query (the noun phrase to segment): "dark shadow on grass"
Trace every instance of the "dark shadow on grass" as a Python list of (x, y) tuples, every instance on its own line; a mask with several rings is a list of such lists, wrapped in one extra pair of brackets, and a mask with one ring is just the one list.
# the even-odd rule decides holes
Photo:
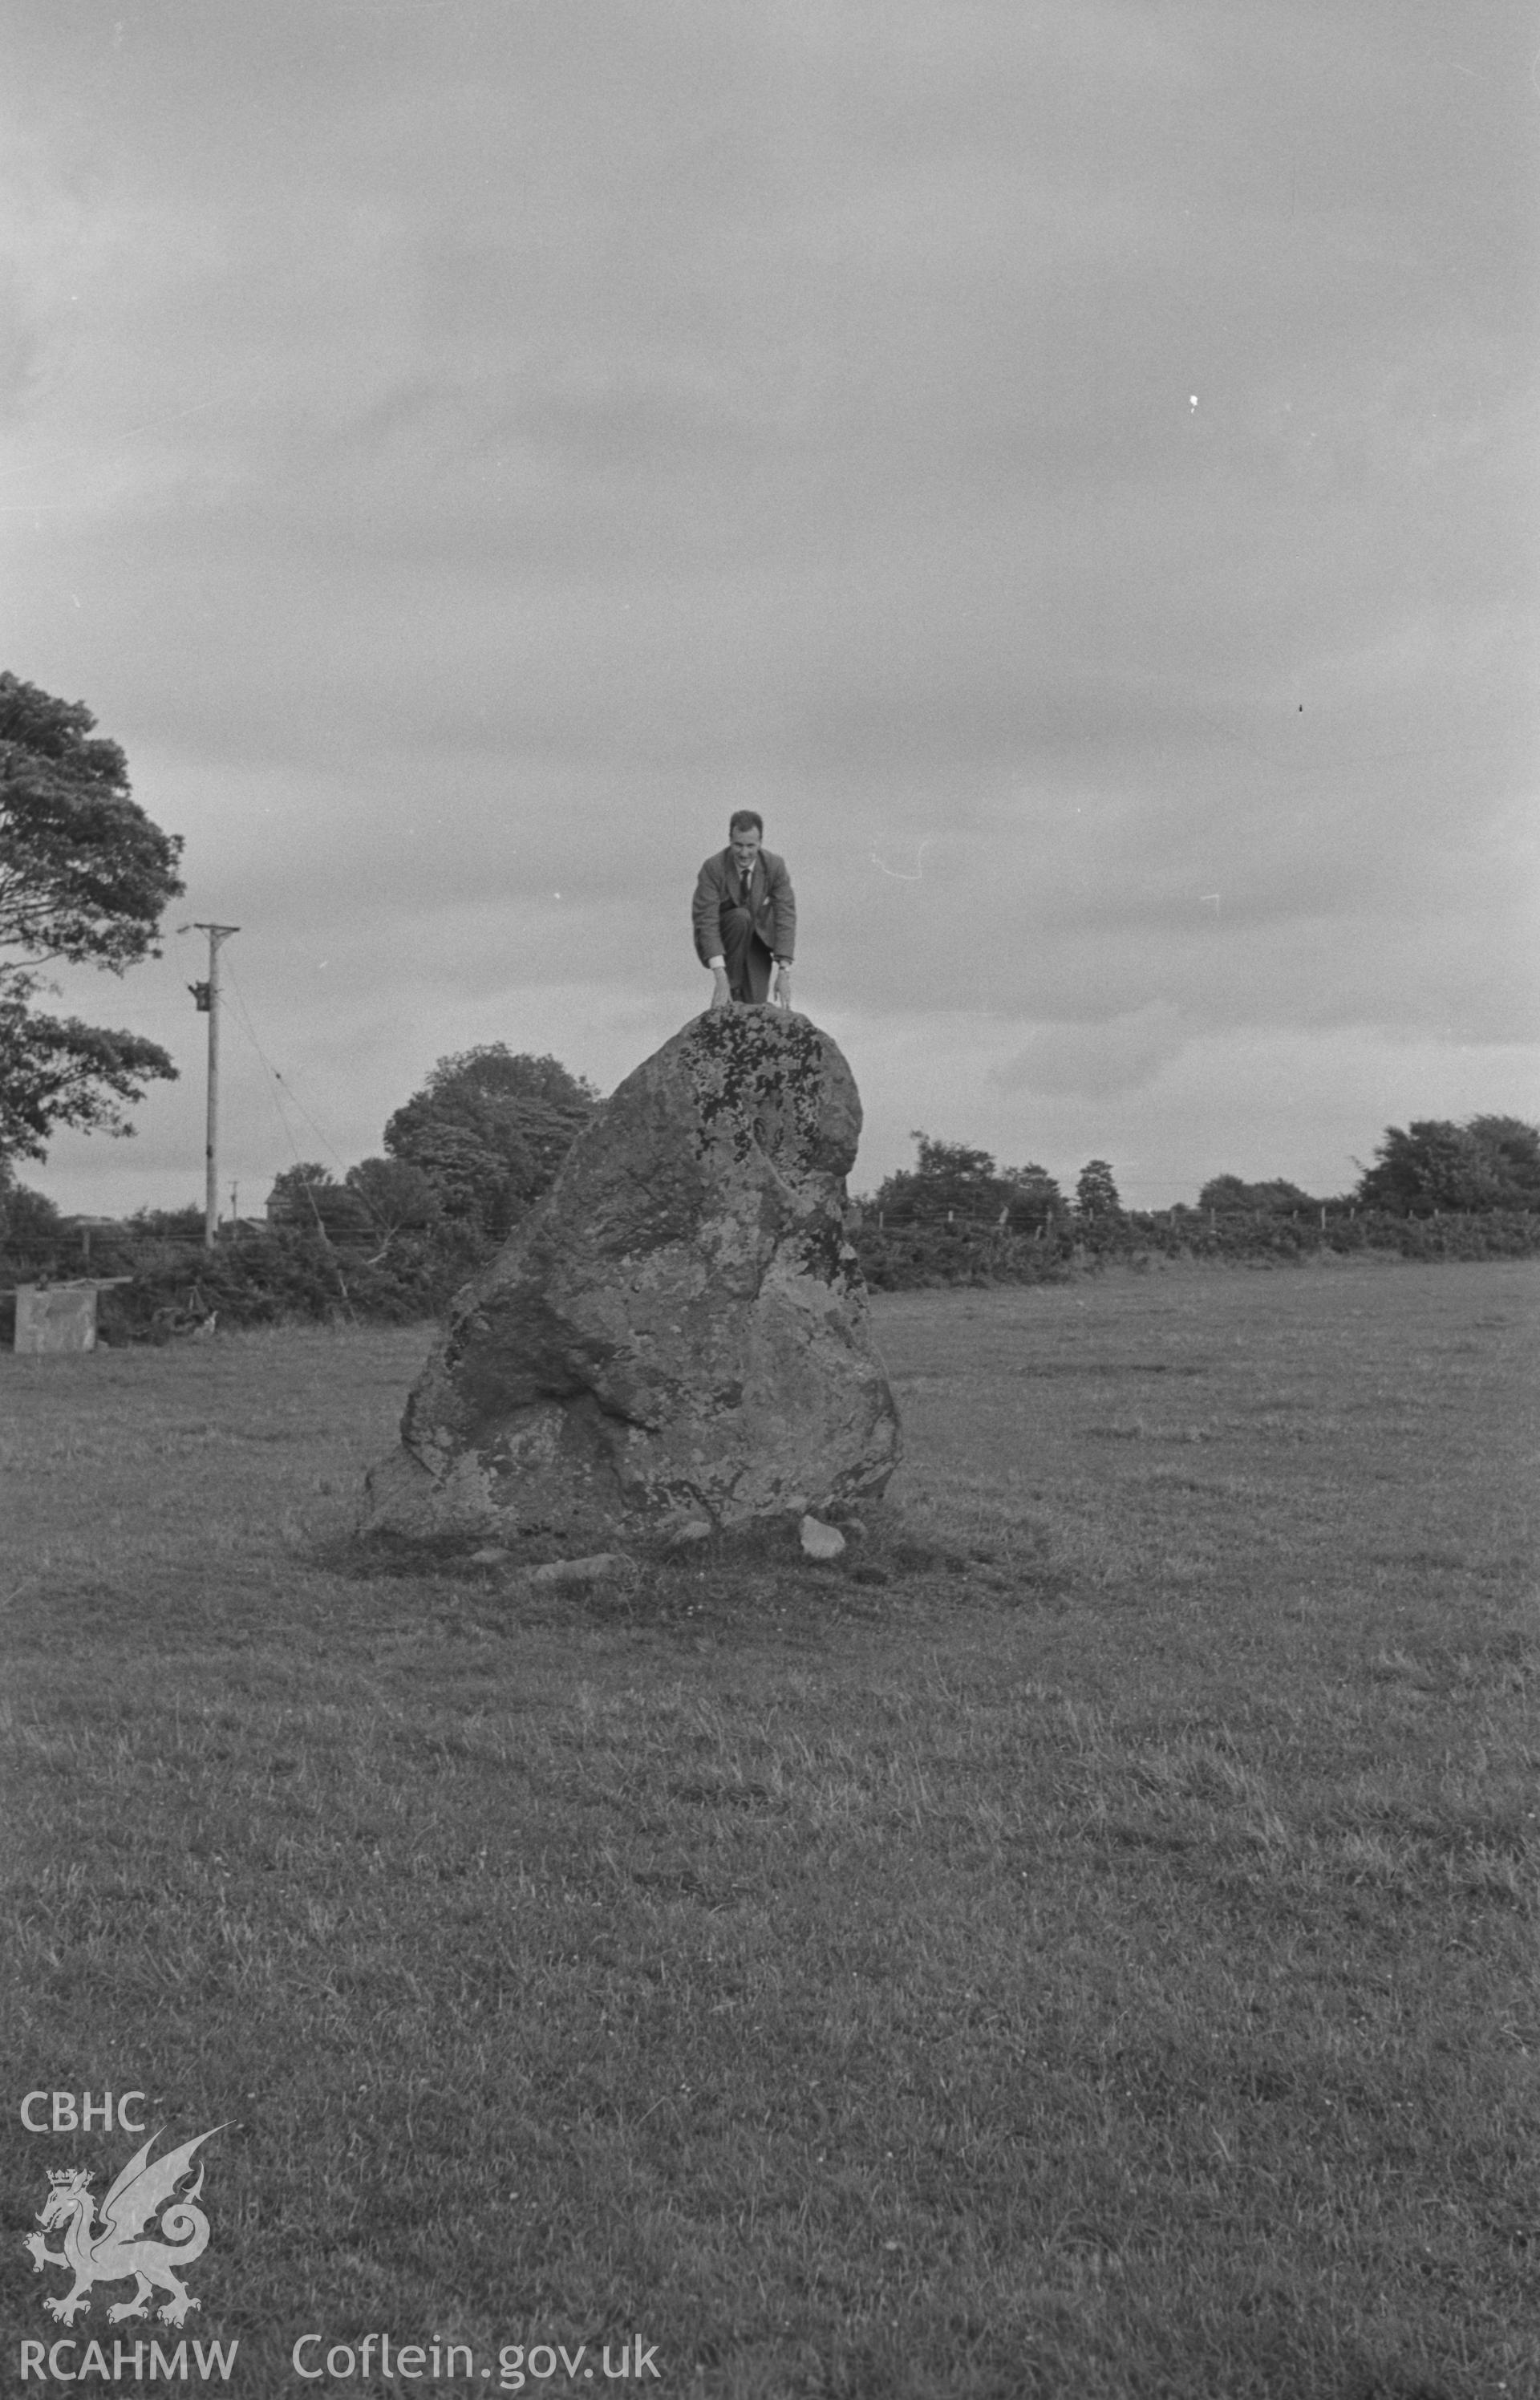
[(310, 1554), (312, 1564), (353, 1581), (447, 1577), (481, 1585), (503, 1584), (536, 1568), (602, 1552), (624, 1557), (639, 1575), (675, 1579), (711, 1574), (817, 1574), (870, 1585), (920, 1575), (961, 1575), (970, 1561), (914, 1533), (895, 1509), (879, 1504), (858, 1513), (830, 1511), (826, 1520), (843, 1532), (847, 1548), (835, 1561), (812, 1561), (801, 1548), (799, 1514), (776, 1515), (687, 1542), (643, 1537), (579, 1540), (535, 1534), (514, 1545), (483, 1534), (411, 1539), (389, 1534), (345, 1534), (316, 1544)]

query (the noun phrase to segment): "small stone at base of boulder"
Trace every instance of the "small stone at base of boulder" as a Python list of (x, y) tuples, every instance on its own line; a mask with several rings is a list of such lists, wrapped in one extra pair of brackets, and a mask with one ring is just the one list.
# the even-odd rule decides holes
[(814, 1559), (831, 1559), (841, 1554), (846, 1547), (843, 1534), (834, 1526), (824, 1522), (809, 1514), (802, 1518), (800, 1527), (800, 1544), (804, 1552)]

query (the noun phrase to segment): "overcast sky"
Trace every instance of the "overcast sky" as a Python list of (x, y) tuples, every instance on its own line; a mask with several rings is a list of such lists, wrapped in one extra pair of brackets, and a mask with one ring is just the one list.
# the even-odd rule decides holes
[(485, 1041), (555, 1055), (606, 1091), (705, 1002), (688, 928), (693, 875), (739, 803), (758, 807), (799, 898), (797, 1000), (847, 1051), (867, 1111), (857, 1189), (912, 1158), (911, 1127), (1059, 1173), (1108, 1157), (1128, 1201), (1163, 1207), (1222, 1170), (1342, 1192), (1389, 1121), (1540, 1109), (1535, 855), (1536, 253), (1540, 85), (1534, 11), (1502, 0), (3, 0), (0, 187), (8, 261), (0, 305), (0, 665), (93, 709), (157, 822), (184, 835), (187, 888), (158, 965), (68, 981), (70, 1006), (159, 1038), (184, 1069), (140, 1110), (134, 1140), (62, 1139), (26, 1180), (93, 1214), (201, 1197), (204, 1027), (184, 987), (205, 968), (191, 918), (238, 923), (223, 1043), (225, 1177), (250, 1212), (294, 1152), (341, 1167), (378, 1149), (384, 1122), (441, 1055)]

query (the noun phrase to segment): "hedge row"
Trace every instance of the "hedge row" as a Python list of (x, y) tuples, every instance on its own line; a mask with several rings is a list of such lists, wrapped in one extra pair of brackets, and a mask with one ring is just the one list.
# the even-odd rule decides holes
[[(0, 1283), (73, 1279), (88, 1273), (129, 1274), (130, 1280), (102, 1285), (98, 1301), (99, 1334), (107, 1344), (165, 1342), (214, 1318), (221, 1329), (330, 1322), (414, 1323), (440, 1313), (480, 1261), (474, 1252), (403, 1238), (380, 1256), (341, 1252), (317, 1234), (283, 1229), (205, 1248), (199, 1244), (160, 1240), (139, 1244), (136, 1254), (82, 1268), (74, 1259), (54, 1268), (46, 1260), (0, 1257)], [(15, 1302), (8, 1294), (0, 1305), (0, 1340), (9, 1340)]]
[[(1127, 1213), (1088, 1223), (1063, 1219), (1032, 1234), (964, 1222), (857, 1223), (851, 1235), (866, 1282), (876, 1290), (1054, 1282), (1114, 1262), (1141, 1264), (1157, 1258), (1219, 1262), (1298, 1263), (1326, 1252), (1389, 1254), (1426, 1261), (1540, 1256), (1540, 1214), (1520, 1210), (1409, 1219), (1371, 1211), (1317, 1220), (1302, 1218), (1206, 1219), (1186, 1210), (1161, 1217)], [(398, 1237), (385, 1251), (365, 1257), (298, 1230), (279, 1229), (214, 1248), (161, 1240), (143, 1244), (119, 1265), (132, 1279), (101, 1289), (99, 1330), (108, 1344), (167, 1341), (213, 1318), (225, 1329), (310, 1322), (416, 1322), (440, 1314), (483, 1260), (470, 1245), (450, 1249), (414, 1236)], [(0, 1257), (0, 1284), (79, 1275), (77, 1263)], [(0, 1341), (9, 1341), (15, 1303), (0, 1300)]]
[(1429, 1262), (1540, 1256), (1540, 1212), (1509, 1210), (1411, 1219), (1370, 1211), (1319, 1218), (1257, 1217), (1207, 1220), (1192, 1210), (1159, 1217), (1132, 1212), (1085, 1224), (1062, 1220), (1034, 1236), (958, 1222), (879, 1224), (869, 1219), (852, 1233), (852, 1242), (867, 1283), (877, 1289), (918, 1289), (954, 1284), (1029, 1284), (1062, 1280), (1077, 1272), (1112, 1262), (1145, 1263), (1154, 1258), (1223, 1262), (1291, 1263), (1320, 1256), (1378, 1253)]

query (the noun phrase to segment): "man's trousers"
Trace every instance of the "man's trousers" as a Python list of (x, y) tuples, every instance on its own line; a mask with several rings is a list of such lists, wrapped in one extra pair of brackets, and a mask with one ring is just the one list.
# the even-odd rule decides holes
[(734, 1002), (763, 1003), (769, 1000), (775, 961), (772, 953), (755, 931), (753, 915), (743, 907), (722, 907), (719, 922), (724, 961)]

